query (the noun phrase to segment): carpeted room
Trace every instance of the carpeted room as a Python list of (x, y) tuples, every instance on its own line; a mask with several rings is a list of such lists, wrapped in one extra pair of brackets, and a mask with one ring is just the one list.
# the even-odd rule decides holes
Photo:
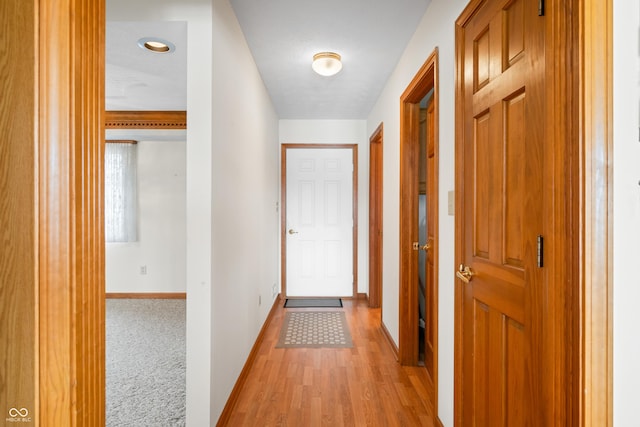
[[(186, 425), (186, 304), (185, 295), (186, 261), (185, 210), (186, 136), (184, 131), (145, 131), (129, 132), (128, 137), (136, 138), (135, 142), (108, 143), (105, 175), (106, 201), (106, 293), (106, 415), (108, 427), (139, 425), (149, 426)], [(117, 192), (124, 187), (133, 194), (117, 203), (110, 196), (109, 190)], [(117, 158), (129, 158), (128, 162), (110, 167), (114, 150)], [(122, 140), (117, 131), (107, 131), (107, 140)], [(116, 151), (124, 145), (129, 154), (125, 156)]]

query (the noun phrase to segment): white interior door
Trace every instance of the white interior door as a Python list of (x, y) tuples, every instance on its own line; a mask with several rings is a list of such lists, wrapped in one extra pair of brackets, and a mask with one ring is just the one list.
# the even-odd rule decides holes
[(353, 154), (350, 148), (291, 148), (286, 150), (286, 291), (287, 297), (353, 296)]

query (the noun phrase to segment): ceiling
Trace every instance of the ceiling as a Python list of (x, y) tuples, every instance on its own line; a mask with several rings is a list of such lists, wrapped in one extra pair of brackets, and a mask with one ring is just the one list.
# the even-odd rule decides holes
[[(105, 107), (107, 111), (116, 110), (175, 110), (184, 111), (187, 107), (187, 56), (186, 52), (187, 34), (187, 23), (179, 21), (159, 22), (146, 21), (142, 22), (117, 22), (109, 21), (106, 26)], [(172, 42), (175, 46), (175, 51), (167, 54), (155, 53), (139, 47), (137, 43), (142, 37), (155, 36)]]
[[(368, 115), (409, 40), (425, 12), (430, 0), (326, 0), (321, 1), (293, 0), (230, 0), (260, 73), (280, 119), (365, 119)], [(106, 110), (186, 110), (186, 57), (187, 23), (173, 22), (108, 22), (106, 50)], [(311, 68), (312, 55), (321, 51), (334, 51), (342, 56), (343, 70), (334, 77), (323, 77), (314, 73)], [(159, 54), (143, 50), (137, 46), (137, 40), (149, 36), (156, 36), (175, 43), (175, 52), (168, 54)]]

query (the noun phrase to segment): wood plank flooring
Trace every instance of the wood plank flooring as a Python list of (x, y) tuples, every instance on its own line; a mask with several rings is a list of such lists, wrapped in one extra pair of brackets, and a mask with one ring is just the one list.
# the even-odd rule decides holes
[(390, 346), (380, 328), (380, 309), (370, 309), (364, 300), (344, 301), (344, 309), (323, 309), (345, 311), (353, 341), (353, 348), (320, 348), (275, 348), (285, 312), (302, 309), (284, 309), (281, 304), (274, 312), (274, 317), (266, 332), (254, 363), (227, 424), (233, 426), (433, 426), (433, 387), (425, 369), (421, 367), (403, 367), (399, 365)]

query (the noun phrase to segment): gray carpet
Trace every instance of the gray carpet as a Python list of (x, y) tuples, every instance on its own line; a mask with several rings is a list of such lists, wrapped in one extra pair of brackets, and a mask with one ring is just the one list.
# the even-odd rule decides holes
[(185, 426), (186, 390), (186, 311), (185, 300), (137, 299), (108, 299), (106, 303), (106, 403), (107, 427), (142, 426), (147, 427), (164, 426)]

